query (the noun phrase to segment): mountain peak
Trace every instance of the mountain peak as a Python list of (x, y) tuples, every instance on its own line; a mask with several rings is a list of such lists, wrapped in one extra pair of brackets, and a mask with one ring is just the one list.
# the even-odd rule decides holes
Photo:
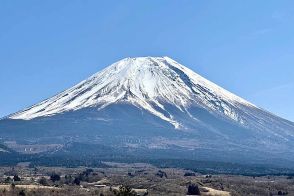
[(169, 61), (173, 60), (172, 59), (168, 57), (154, 57), (149, 56), (145, 57), (128, 57), (121, 60), (115, 63), (108, 67), (111, 69), (117, 70), (133, 68), (131, 69), (147, 69), (151, 67), (158, 66), (160, 67), (160, 62)]
[(196, 104), (200, 107), (217, 112), (224, 116), (244, 124), (244, 119), (237, 111), (239, 105), (247, 105), (254, 107), (253, 105), (209, 81), (194, 72), (188, 68), (180, 64), (168, 57), (135, 57), (133, 58), (125, 58), (113, 64), (69, 89), (55, 96), (24, 110), (10, 116), (8, 118), (29, 120), (33, 118), (52, 115), (64, 112), (76, 110), (88, 107), (95, 107), (99, 110), (112, 104), (120, 102), (127, 102), (150, 112), (160, 118), (172, 124), (177, 128), (180, 127), (180, 123), (166, 110), (166, 105), (171, 105), (184, 113), (189, 113), (186, 108)]

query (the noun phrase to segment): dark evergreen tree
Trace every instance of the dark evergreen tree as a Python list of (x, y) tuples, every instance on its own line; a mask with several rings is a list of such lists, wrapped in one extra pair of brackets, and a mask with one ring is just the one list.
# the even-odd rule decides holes
[(192, 184), (188, 186), (188, 190), (187, 195), (200, 195), (200, 191), (198, 187), (198, 185)]
[(16, 181), (21, 181), (21, 179), (18, 175), (14, 175), (13, 180)]
[(60, 175), (54, 173), (54, 175), (53, 173), (50, 177), (50, 180), (53, 182), (59, 181), (60, 179)]

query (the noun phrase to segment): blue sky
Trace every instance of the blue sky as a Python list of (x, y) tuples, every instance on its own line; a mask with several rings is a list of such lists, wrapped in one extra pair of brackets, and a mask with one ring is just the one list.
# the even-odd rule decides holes
[(210, 80), (257, 105), (283, 117), (294, 121), (294, 47), (294, 1), (276, 0), (257, 1), (227, 0), (220, 1), (214, 0), (183, 1), (163, 0), (133, 1), (57, 0), (45, 1), (18, 0), (14, 1), (0, 1), (0, 117), (24, 108), (51, 96), (75, 84), (112, 63), (125, 57), (144, 56), (168, 56), (185, 65)]

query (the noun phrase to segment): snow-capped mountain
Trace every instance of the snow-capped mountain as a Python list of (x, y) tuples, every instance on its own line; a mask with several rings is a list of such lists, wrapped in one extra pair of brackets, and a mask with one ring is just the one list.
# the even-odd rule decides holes
[[(155, 148), (168, 148), (172, 146), (193, 149), (201, 148), (218, 149), (220, 145), (232, 150), (240, 149), (263, 150), (279, 153), (292, 153), (292, 149), (286, 149), (294, 142), (294, 123), (276, 116), (254, 105), (222, 88), (202, 77), (188, 68), (167, 57), (140, 57), (136, 58), (127, 58), (113, 64), (76, 85), (50, 98), (19, 112), (13, 114), (2, 120), (2, 125), (6, 130), (35, 129), (40, 132), (47, 130), (52, 125), (61, 136), (65, 129), (68, 135), (73, 132), (81, 136), (86, 132), (97, 136), (101, 137), (103, 130), (120, 130), (121, 132), (135, 130), (135, 134), (139, 142), (128, 142), (136, 137), (129, 133), (123, 138), (119, 139), (121, 145), (125, 146)], [(148, 132), (156, 132), (157, 136), (145, 137)], [(20, 119), (24, 126), (15, 126), (12, 122), (20, 123)], [(57, 122), (64, 122), (64, 125), (60, 124), (56, 127)], [(215, 145), (216, 141), (221, 141), (222, 144)], [(175, 138), (171, 139), (172, 134), (176, 134)], [(117, 123), (121, 123), (119, 127), (115, 127)], [(163, 130), (163, 135), (157, 134)], [(120, 137), (124, 135), (118, 131)], [(72, 128), (63, 128), (68, 125)], [(89, 130), (94, 130), (90, 133)]]
[[(266, 124), (268, 113), (260, 114), (259, 109), (252, 104), (209, 81), (182, 65), (167, 57), (140, 57), (138, 58), (127, 58), (115, 63), (69, 89), (53, 97), (22, 111), (8, 117), (12, 119), (23, 119), (28, 120), (39, 117), (45, 116), (49, 116), (64, 112), (76, 110), (88, 107), (97, 107), (98, 111), (111, 104), (121, 102), (127, 102), (147, 111), (160, 118), (172, 124), (176, 128), (185, 128), (185, 125), (178, 121), (164, 106), (166, 104), (171, 104), (181, 111), (184, 115), (188, 115), (197, 120), (197, 116), (192, 116), (189, 112), (189, 107), (193, 105), (197, 105), (203, 108), (228, 118), (244, 126), (251, 126), (250, 118), (258, 118), (258, 124), (254, 123), (262, 129), (262, 124)], [(244, 112), (244, 107), (249, 110)], [(288, 133), (293, 136), (293, 132)]]
[(13, 119), (30, 119), (43, 116), (48, 116), (67, 111), (76, 110), (87, 107), (99, 106), (98, 110), (110, 104), (122, 101), (126, 101), (148, 111), (162, 119), (171, 123), (176, 127), (180, 125), (173, 116), (167, 112), (161, 102), (172, 104), (185, 113), (188, 113), (187, 108), (192, 104), (197, 103), (203, 107), (222, 112), (226, 116), (243, 124), (243, 120), (236, 110), (239, 104), (254, 107), (255, 106), (244, 100), (221, 88), (180, 64), (167, 57), (141, 57), (137, 58), (127, 58), (115, 63), (71, 88), (55, 96), (25, 110), (10, 116)]

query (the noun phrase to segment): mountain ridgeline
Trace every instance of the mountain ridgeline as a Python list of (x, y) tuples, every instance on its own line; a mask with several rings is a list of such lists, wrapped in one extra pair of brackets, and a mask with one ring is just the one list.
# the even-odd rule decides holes
[[(167, 57), (140, 57), (138, 58), (127, 58), (113, 64), (76, 85), (52, 97), (30, 107), (10, 115), (0, 120), (0, 142), (19, 153), (26, 154), (57, 154), (78, 157), (82, 154), (96, 158), (102, 157), (106, 159), (122, 158), (147, 159), (184, 159), (250, 163), (259, 164), (265, 163), (282, 166), (289, 166), (294, 165), (294, 123), (279, 117), (264, 110), (235, 95), (211, 82), (184, 66)], [(76, 148), (84, 144), (88, 147)]]

